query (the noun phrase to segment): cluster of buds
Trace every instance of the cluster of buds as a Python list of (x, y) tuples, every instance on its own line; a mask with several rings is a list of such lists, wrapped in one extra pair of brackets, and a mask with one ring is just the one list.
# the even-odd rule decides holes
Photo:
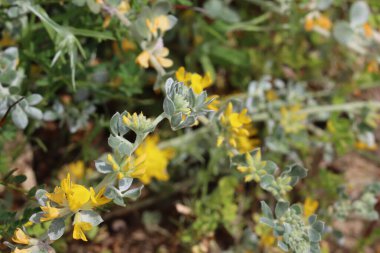
[(175, 130), (191, 126), (195, 123), (197, 117), (205, 114), (210, 111), (206, 108), (212, 101), (211, 99), (207, 99), (207, 93), (204, 91), (199, 94), (195, 93), (192, 88), (187, 87), (181, 82), (174, 81), (174, 80), (170, 78), (166, 81), (165, 88), (166, 92), (166, 96), (164, 100), (163, 108), (171, 124), (172, 129)]

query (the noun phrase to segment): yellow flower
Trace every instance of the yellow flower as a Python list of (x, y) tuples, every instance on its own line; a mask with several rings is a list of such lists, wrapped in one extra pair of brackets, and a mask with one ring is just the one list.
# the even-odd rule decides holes
[(74, 222), (73, 237), (74, 239), (79, 240), (87, 241), (86, 235), (85, 235), (84, 231), (88, 231), (92, 229), (92, 227), (91, 223), (85, 222), (76, 222), (75, 224)]
[(107, 159), (107, 160), (111, 165), (114, 171), (119, 173), (118, 174), (119, 179), (120, 179), (126, 176), (129, 177), (135, 178), (139, 178), (144, 174), (146, 170), (144, 162), (146, 156), (144, 155), (137, 156), (136, 158), (132, 156), (128, 157), (127, 157), (122, 161), (120, 165), (116, 162), (112, 155), (108, 154)]
[(196, 73), (187, 72), (184, 67), (181, 67), (176, 71), (175, 76), (176, 74), (176, 79), (180, 82), (182, 82), (187, 86), (191, 87), (196, 94), (200, 94), (204, 89), (212, 85), (212, 82), (211, 77), (209, 73), (206, 73), (203, 77), (200, 75)]
[(327, 16), (321, 14), (317, 18), (316, 22), (318, 26), (326, 30), (331, 30), (332, 24), (330, 20)]
[(255, 232), (260, 238), (260, 245), (265, 248), (271, 247), (275, 245), (274, 244), (276, 240), (274, 236), (273, 235), (273, 231), (271, 227), (267, 226), (259, 221), (261, 215), (255, 214), (253, 216), (254, 221), (257, 223), (255, 227)]
[(97, 194), (94, 189), (91, 186), (90, 188), (90, 197), (92, 204), (92, 206), (96, 207), (104, 205), (110, 202), (111, 200), (104, 196), (104, 193), (106, 188), (104, 186), (102, 189), (101, 188)]
[(69, 192), (66, 193), (66, 197), (68, 202), (69, 207), (72, 212), (76, 212), (80, 209), (90, 200), (90, 196), (91, 196), (90, 192), (88, 189), (81, 185), (75, 184), (73, 184)]
[(376, 148), (378, 148), (376, 144), (374, 144), (370, 145), (360, 140), (355, 143), (355, 147), (360, 150), (369, 151), (374, 151), (378, 149)]
[(371, 27), (368, 23), (365, 23), (363, 26), (364, 35), (368, 38), (371, 38), (373, 35), (373, 31)]
[(218, 95), (212, 95), (208, 97), (209, 101), (210, 99), (214, 99), (207, 107), (209, 110), (218, 111), (220, 106), (221, 102)]
[(331, 30), (332, 26), (332, 23), (330, 19), (326, 16), (318, 13), (317, 15), (311, 16), (306, 17), (304, 25), (304, 29), (307, 31), (312, 31), (315, 27), (319, 27), (325, 30)]
[(15, 250), (11, 252), (14, 253), (29, 253), (32, 251), (29, 249), (21, 249), (15, 248)]
[(144, 50), (137, 56), (136, 61), (140, 66), (144, 68), (148, 68), (150, 64), (151, 65), (155, 65), (151, 63), (153, 62), (151, 61), (157, 61), (157, 63), (161, 66), (165, 68), (171, 67), (173, 65), (173, 61), (170, 59), (166, 58), (169, 54), (169, 49), (165, 47), (160, 48), (152, 50), (154, 51)]
[(304, 215), (306, 218), (310, 216), (315, 213), (319, 205), (318, 201), (312, 199), (308, 197), (307, 197), (304, 203)]
[(0, 41), (0, 48), (5, 47), (7, 47), (12, 46), (16, 44), (16, 41), (12, 39), (9, 33), (7, 32), (3, 32), (2, 35), (2, 39)]
[(158, 135), (152, 135), (154, 136), (149, 136), (145, 139), (144, 143), (140, 145), (136, 151), (136, 155), (139, 157), (141, 156), (145, 156), (144, 165), (145, 169), (145, 173), (141, 174), (140, 180), (145, 184), (149, 184), (153, 177), (160, 181), (166, 181), (169, 179), (169, 175), (166, 169), (168, 165), (170, 158), (172, 158), (174, 154), (172, 150), (168, 149), (161, 149), (158, 147), (159, 137)]
[(28, 245), (30, 242), (30, 238), (29, 236), (25, 234), (23, 230), (19, 228), (18, 227), (15, 231), (13, 236), (12, 239), (15, 243)]
[(370, 73), (375, 73), (379, 72), (379, 66), (377, 61), (376, 60), (372, 60), (368, 63), (367, 67), (367, 71)]
[(84, 162), (82, 161), (75, 161), (77, 162), (73, 162), (67, 165), (67, 169), (70, 174), (74, 176), (74, 178), (81, 179), (84, 177), (85, 172), (86, 168)]
[(277, 95), (276, 91), (272, 90), (268, 90), (265, 95), (268, 102), (269, 101), (274, 101), (278, 99), (278, 95)]
[(46, 206), (40, 206), (44, 213), (40, 221), (46, 221), (54, 219), (67, 214), (71, 212), (75, 213), (81, 210), (88, 210), (105, 204), (109, 202), (110, 200), (104, 196), (104, 188), (100, 189), (96, 194), (95, 190), (92, 187), (89, 189), (81, 185), (77, 184), (71, 182), (70, 174), (67, 174), (66, 178), (62, 180), (60, 186), (55, 187), (54, 192), (50, 193), (46, 193), (46, 197), (58, 205), (58, 207), (52, 207), (48, 201)]
[(163, 33), (170, 29), (170, 21), (168, 17), (164, 15), (160, 15), (160, 16), (155, 17), (151, 20), (152, 19), (146, 19), (146, 22), (145, 20), (146, 25), (153, 36), (156, 37), (158, 33), (157, 34), (158, 30), (160, 30), (162, 34)]
[(43, 217), (40, 218), (41, 222), (52, 220), (60, 216), (60, 210), (58, 208), (52, 207), (51, 208), (50, 202), (47, 202), (47, 206), (41, 206), (42, 211), (44, 212)]
[(153, 125), (152, 126), (152, 121), (144, 116), (141, 112), (140, 114), (134, 113), (131, 115), (130, 113), (128, 113), (122, 117), (123, 121), (124, 124), (130, 129), (136, 132), (148, 132), (152, 129)]
[(281, 115), (280, 124), (282, 126), (286, 133), (296, 133), (304, 129), (305, 127), (305, 120), (307, 116), (306, 114), (301, 112), (301, 105), (297, 104), (292, 106), (286, 107), (282, 107), (280, 110)]
[(260, 149), (254, 154), (253, 158), (250, 153), (246, 152), (246, 160), (247, 166), (245, 166), (239, 165), (237, 168), (239, 171), (245, 174), (245, 182), (248, 182), (254, 180), (259, 183), (261, 176), (266, 175), (266, 171), (264, 169), (267, 163), (266, 162), (261, 160), (261, 151)]
[(221, 145), (220, 144), (225, 141), (230, 145), (235, 148), (241, 153), (250, 152), (258, 143), (257, 139), (251, 138), (258, 132), (252, 125), (252, 121), (247, 115), (247, 109), (243, 109), (240, 113), (234, 112), (232, 103), (230, 102), (227, 107), (224, 113), (221, 117), (221, 122), (224, 127), (226, 131), (220, 136), (218, 138), (217, 144)]
[(315, 24), (314, 19), (310, 17), (308, 17), (305, 19), (304, 28), (306, 31), (310, 31), (314, 28)]

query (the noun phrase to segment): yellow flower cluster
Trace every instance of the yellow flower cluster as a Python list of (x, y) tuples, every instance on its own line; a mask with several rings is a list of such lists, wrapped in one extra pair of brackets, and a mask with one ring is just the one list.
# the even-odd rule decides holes
[(190, 87), (193, 89), (194, 93), (199, 94), (206, 88), (211, 87), (212, 83), (211, 77), (209, 73), (206, 73), (203, 77), (200, 75), (196, 73), (187, 72), (184, 67), (181, 67), (175, 72), (176, 78), (179, 82), (183, 82), (186, 86)]
[(221, 117), (221, 123), (226, 131), (218, 137), (217, 146), (220, 146), (223, 142), (227, 142), (230, 145), (235, 148), (241, 153), (249, 152), (256, 146), (259, 144), (259, 140), (252, 138), (256, 133), (257, 135), (257, 130), (253, 127), (251, 118), (247, 116), (247, 109), (243, 109), (240, 113), (234, 112), (232, 103), (230, 102)]
[(134, 153), (139, 157), (145, 157), (144, 163), (145, 171), (139, 178), (144, 184), (149, 184), (153, 178), (155, 178), (160, 181), (166, 181), (169, 179), (169, 175), (167, 171), (167, 167), (170, 159), (174, 156), (174, 151), (171, 149), (161, 149), (158, 147), (159, 137), (157, 134), (152, 136), (148, 136), (145, 140), (137, 149)]
[[(67, 215), (71, 213), (76, 213), (81, 210), (90, 210), (94, 208), (99, 207), (111, 201), (107, 198), (104, 195), (105, 188), (100, 189), (97, 193), (92, 187), (88, 189), (82, 185), (76, 184), (71, 181), (70, 174), (67, 174), (66, 178), (62, 180), (60, 186), (55, 186), (54, 192), (50, 193), (46, 193), (46, 196), (49, 200), (45, 206), (40, 206), (43, 212), (43, 216), (41, 218), (41, 222), (48, 221)], [(87, 240), (82, 236), (78, 236), (82, 233), (78, 230), (81, 230), (81, 225), (74, 222), (74, 229), (73, 238), (78, 239)]]
[(317, 209), (319, 205), (319, 202), (308, 197), (307, 197), (304, 203), (303, 210), (304, 208), (304, 216), (307, 218), (313, 214), (314, 214)]
[(107, 159), (108, 163), (112, 166), (113, 170), (118, 173), (118, 178), (121, 179), (125, 177), (135, 178), (139, 178), (140, 179), (144, 174), (146, 170), (144, 163), (146, 157), (145, 155), (141, 155), (135, 158), (134, 156), (126, 156), (122, 162), (119, 165), (111, 154), (107, 154)]
[(255, 233), (259, 236), (260, 240), (260, 244), (262, 247), (267, 248), (274, 246), (276, 239), (273, 235), (273, 230), (271, 227), (267, 226), (259, 221), (260, 219), (260, 215), (254, 213), (253, 218), (256, 223), (255, 229)]
[(297, 104), (292, 106), (286, 107), (282, 107), (280, 110), (281, 117), (280, 122), (280, 124), (283, 128), (286, 133), (297, 133), (305, 128), (305, 120), (307, 116), (306, 114), (301, 111), (301, 105)]
[(159, 47), (159, 48), (149, 51), (151, 50), (144, 50), (137, 56), (136, 61), (140, 66), (144, 68), (148, 68), (150, 65), (154, 65), (156, 63), (165, 68), (171, 67), (173, 65), (173, 61), (170, 59), (166, 58), (169, 54), (169, 49), (165, 47)]
[(327, 31), (331, 30), (332, 26), (332, 23), (330, 19), (326, 16), (322, 14), (320, 14), (315, 17), (310, 16), (305, 19), (304, 27), (306, 31), (310, 31), (314, 29), (312, 28), (319, 27)]

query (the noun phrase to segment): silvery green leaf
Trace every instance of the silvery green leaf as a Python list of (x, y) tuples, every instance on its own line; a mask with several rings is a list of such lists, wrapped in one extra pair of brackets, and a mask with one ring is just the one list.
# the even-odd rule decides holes
[(101, 160), (96, 160), (95, 162), (95, 166), (98, 172), (101, 173), (105, 174), (113, 172), (113, 169), (111, 165)]
[(33, 94), (29, 96), (26, 99), (30, 106), (31, 105), (35, 105), (41, 102), (43, 98), (40, 94)]
[(48, 121), (53, 121), (57, 119), (58, 117), (56, 113), (52, 111), (46, 111), (43, 115), (43, 120)]
[(312, 228), (322, 234), (324, 230), (324, 222), (320, 221), (316, 221), (313, 225), (312, 223)]
[(84, 222), (88, 222), (89, 223), (93, 225), (91, 226), (96, 226), (103, 222), (103, 220), (101, 216), (96, 212), (91, 210), (82, 210), (84, 211), (80, 211), (80, 220)]
[(309, 240), (312, 242), (319, 242), (321, 239), (321, 234), (319, 232), (312, 228), (310, 228), (308, 232), (309, 236)]
[(325, 10), (326, 9), (332, 4), (333, 0), (317, 0), (317, 8), (321, 10)]
[(129, 189), (132, 184), (133, 180), (133, 178), (121, 178), (123, 179), (119, 180), (119, 190), (123, 192)]
[(275, 214), (277, 219), (281, 218), (287, 211), (289, 207), (289, 202), (287, 202), (279, 201), (276, 205), (275, 210)]
[(44, 212), (39, 212), (34, 214), (29, 218), (29, 222), (30, 221), (37, 224), (41, 222), (41, 220), (42, 216), (43, 218)]
[(370, 13), (370, 10), (368, 4), (364, 1), (357, 1), (351, 6), (350, 11), (350, 24), (355, 27), (357, 26), (364, 25), (367, 21), (369, 17)]
[(113, 202), (117, 205), (124, 207), (126, 206), (126, 205), (123, 198), (118, 196), (116, 196), (113, 200)]
[(119, 194), (118, 193), (116, 189), (112, 186), (108, 186), (106, 189), (105, 193), (104, 191), (104, 196), (110, 199), (114, 199), (114, 198), (118, 197)]
[(116, 136), (110, 135), (108, 139), (108, 144), (111, 148), (116, 149), (117, 149), (120, 144), (120, 139), (117, 137)]
[(140, 187), (129, 190), (123, 194), (123, 197), (126, 197), (134, 200), (138, 198), (141, 194), (141, 192), (144, 186), (143, 185), (141, 186)]
[(35, 197), (38, 202), (40, 206), (46, 206), (46, 204), (48, 200), (47, 196), (46, 195), (47, 191), (43, 189), (38, 189), (35, 194)]
[(278, 168), (276, 164), (274, 162), (270, 161), (266, 161), (266, 165), (265, 165), (264, 169), (268, 174), (272, 174), (273, 175), (275, 173)]
[(13, 110), (12, 113), (12, 120), (18, 128), (23, 129), (25, 129), (28, 124), (28, 119), (26, 114), (21, 108), (19, 105), (16, 105)]
[(125, 140), (121, 141), (118, 147), (118, 151), (123, 155), (131, 155), (133, 148), (133, 144), (128, 141), (124, 139)]
[(294, 204), (289, 208), (295, 211), (297, 215), (301, 215), (302, 213), (302, 209), (300, 205), (298, 204)]
[(271, 175), (265, 174), (267, 175), (265, 175), (261, 178), (260, 185), (263, 189), (267, 189), (271, 186), (274, 181), (274, 177)]
[(79, 6), (83, 6), (86, 2), (86, 0), (72, 0), (73, 3)]
[(170, 122), (173, 128), (174, 126), (174, 128), (178, 127), (182, 120), (182, 113), (178, 113), (178, 114), (173, 115), (170, 120)]
[(285, 168), (283, 173), (280, 174), (282, 175), (286, 175), (292, 177), (298, 177), (303, 178), (307, 176), (307, 170), (301, 166), (296, 164), (294, 165), (288, 166)]
[(174, 84), (174, 80), (172, 78), (168, 78), (165, 83), (165, 87), (166, 95), (170, 94), (171, 89), (173, 84)]
[(333, 28), (333, 34), (336, 40), (341, 43), (343, 44), (347, 44), (352, 41), (355, 35), (354, 31), (348, 23), (343, 21), (337, 21)]
[(282, 241), (278, 241), (278, 247), (282, 250), (286, 252), (290, 251), (289, 250), (289, 247), (286, 245), (288, 244), (286, 244)]
[(101, 7), (102, 6), (94, 1), (96, 0), (87, 0), (87, 4), (89, 8), (92, 12), (96, 14), (100, 12)]
[(312, 225), (317, 221), (317, 215), (314, 214), (310, 216), (309, 215), (308, 220), (309, 224)]
[(283, 226), (286, 234), (292, 233), (293, 229), (291, 225), (285, 222), (284, 224), (283, 222)]
[(177, 18), (176, 17), (172, 15), (169, 15), (167, 16), (169, 20), (169, 28), (168, 28), (169, 30), (173, 28), (177, 22)]
[(272, 220), (273, 220), (273, 215), (272, 211), (268, 205), (263, 201), (259, 202), (261, 203), (261, 209), (263, 213), (264, 217), (268, 218)]
[(169, 12), (171, 7), (169, 3), (166, 1), (158, 1), (154, 4), (153, 9), (153, 15), (156, 16), (165, 15)]
[(41, 110), (35, 107), (33, 107), (27, 106), (29, 107), (25, 107), (25, 112), (32, 118), (37, 120), (41, 120), (43, 118), (43, 114)]
[(174, 114), (175, 110), (175, 106), (173, 102), (170, 98), (166, 97), (164, 100), (163, 104), (163, 108), (165, 113), (170, 116)]
[(120, 113), (118, 112), (117, 112), (111, 117), (110, 122), (110, 128), (111, 132), (113, 135), (117, 135), (119, 134), (118, 127), (120, 117)]
[(267, 225), (268, 225), (268, 226), (273, 228), (275, 224), (274, 224), (273, 220), (270, 219), (265, 217), (261, 217), (260, 219), (260, 223), (261, 222)]
[(54, 219), (49, 227), (48, 231), (48, 235), (49, 239), (53, 241), (59, 239), (64, 233), (65, 227), (64, 218), (59, 218), (61, 219)]

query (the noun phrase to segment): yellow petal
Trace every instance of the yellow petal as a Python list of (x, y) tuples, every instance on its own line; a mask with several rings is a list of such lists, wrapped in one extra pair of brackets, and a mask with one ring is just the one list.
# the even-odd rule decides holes
[(141, 67), (146, 68), (150, 67), (149, 66), (150, 53), (147, 51), (145, 50), (139, 54), (136, 59), (136, 63), (138, 63)]
[(26, 235), (22, 229), (18, 228), (15, 231), (13, 236), (12, 239), (15, 243), (28, 245), (30, 241), (30, 237)]

